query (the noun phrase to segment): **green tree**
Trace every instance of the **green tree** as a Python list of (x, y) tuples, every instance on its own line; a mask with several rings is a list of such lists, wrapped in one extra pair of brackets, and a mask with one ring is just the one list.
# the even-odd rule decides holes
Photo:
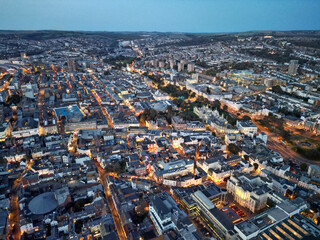
[(173, 103), (179, 107), (181, 107), (181, 106), (184, 101), (180, 98), (177, 98), (173, 100)]
[(245, 115), (242, 117), (242, 120), (247, 121), (251, 121), (251, 118), (249, 116)]
[(228, 145), (227, 150), (231, 153), (237, 155), (241, 152), (241, 149), (236, 145), (232, 143)]
[(308, 165), (305, 163), (301, 163), (300, 166), (300, 170), (304, 172), (306, 172), (308, 169)]
[(171, 119), (174, 115), (173, 111), (172, 106), (168, 106), (167, 110), (166, 111), (166, 120), (167, 120), (170, 125), (171, 123)]
[(5, 159), (2, 157), (0, 157), (0, 164), (5, 164), (6, 163), (6, 159)]
[(212, 104), (212, 107), (218, 109), (222, 108), (221, 107), (221, 104), (219, 100), (215, 100)]
[(284, 93), (280, 86), (278, 85), (272, 87), (272, 91), (279, 94), (283, 94)]
[(256, 172), (259, 166), (257, 163), (254, 163), (253, 165), (254, 167), (254, 169)]

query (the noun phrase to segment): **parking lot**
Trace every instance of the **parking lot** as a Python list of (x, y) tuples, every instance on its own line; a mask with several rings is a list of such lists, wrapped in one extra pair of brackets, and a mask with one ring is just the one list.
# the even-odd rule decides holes
[(226, 202), (225, 200), (224, 204), (221, 203), (216, 206), (221, 210), (223, 210), (223, 208), (228, 207), (234, 211), (242, 220), (246, 220), (258, 214), (257, 213), (253, 213), (248, 209), (242, 206), (234, 200), (232, 195), (228, 193), (226, 197)]

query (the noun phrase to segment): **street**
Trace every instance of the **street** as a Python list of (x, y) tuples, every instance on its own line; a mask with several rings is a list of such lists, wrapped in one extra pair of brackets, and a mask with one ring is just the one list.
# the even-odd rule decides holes
[(21, 183), (24, 173), (30, 169), (33, 164), (33, 160), (29, 160), (24, 170), (14, 182), (10, 193), (10, 208), (11, 208), (8, 219), (9, 221), (8, 226), (9, 224), (9, 229), (7, 235), (7, 239), (10, 239), (19, 240), (21, 235), (20, 226), (20, 211), (18, 198), (17, 193), (17, 191)]
[(112, 216), (115, 224), (118, 235), (120, 239), (121, 240), (126, 240), (127, 238), (124, 228), (122, 224), (120, 216), (118, 211), (112, 198), (110, 190), (106, 180), (107, 174), (97, 161), (94, 159), (92, 159), (98, 170), (100, 180), (102, 185), (104, 189), (104, 191), (107, 201), (109, 207), (111, 211)]

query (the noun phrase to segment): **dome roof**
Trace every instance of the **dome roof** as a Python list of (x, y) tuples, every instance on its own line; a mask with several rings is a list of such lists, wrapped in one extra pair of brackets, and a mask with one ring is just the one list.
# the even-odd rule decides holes
[(50, 212), (57, 208), (58, 204), (58, 203), (53, 192), (45, 192), (47, 193), (43, 193), (35, 197), (30, 201), (28, 206), (30, 211), (34, 214), (38, 215), (43, 214), (49, 213)]

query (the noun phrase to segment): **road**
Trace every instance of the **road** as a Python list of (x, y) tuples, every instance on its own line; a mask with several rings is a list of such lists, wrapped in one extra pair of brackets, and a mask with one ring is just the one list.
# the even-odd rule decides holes
[(102, 185), (104, 189), (104, 191), (107, 201), (109, 207), (111, 211), (112, 216), (115, 224), (118, 235), (120, 240), (126, 240), (127, 238), (126, 233), (122, 224), (120, 216), (118, 211), (112, 198), (112, 196), (108, 185), (106, 180), (107, 174), (101, 166), (96, 160), (92, 158), (92, 160), (96, 166), (98, 170), (100, 180)]
[(283, 143), (281, 143), (278, 137), (275, 133), (270, 132), (266, 127), (264, 127), (252, 118), (252, 122), (257, 126), (260, 131), (264, 131), (267, 134), (268, 138), (267, 147), (268, 147), (272, 150), (279, 153), (284, 159), (289, 159), (295, 163), (298, 164), (304, 163), (311, 164), (320, 165), (320, 161), (313, 161), (305, 158), (300, 155), (293, 150), (292, 150), (290, 146), (287, 146)]
[[(245, 115), (251, 117), (253, 123), (258, 127), (259, 131), (262, 131), (266, 133), (268, 137), (267, 147), (274, 151), (279, 153), (284, 159), (289, 159), (295, 163), (297, 164), (306, 163), (311, 164), (320, 165), (320, 161), (313, 161), (305, 158), (300, 155), (293, 150), (288, 146), (280, 142), (279, 137), (279, 136), (274, 133), (269, 131), (266, 127), (263, 126), (256, 120), (260, 118), (249, 113), (243, 113), (235, 111), (234, 109), (228, 108), (227, 111), (237, 116), (237, 112), (238, 113), (238, 117), (241, 118)], [(288, 130), (292, 131), (296, 134), (299, 135), (303, 135), (307, 137), (315, 139), (314, 138), (314, 136), (310, 136), (309, 132), (303, 134), (299, 133), (294, 129), (285, 126), (285, 129)]]
[(17, 194), (17, 190), (21, 184), (22, 179), (25, 172), (30, 169), (33, 164), (33, 160), (29, 160), (24, 170), (20, 175), (14, 182), (10, 193), (10, 211), (8, 221), (9, 229), (7, 235), (7, 239), (19, 240), (21, 235), (20, 224), (20, 211), (18, 198)]
[(302, 157), (297, 153), (290, 148), (281, 143), (273, 141), (268, 141), (267, 143), (267, 147), (268, 147), (274, 151), (279, 153), (284, 159), (289, 159), (293, 162), (297, 164), (299, 164), (303, 163), (319, 165), (320, 167), (320, 162), (318, 161), (313, 161)]
[[(91, 156), (91, 160), (92, 160), (97, 168), (99, 174), (99, 178), (102, 185), (104, 189), (104, 191), (107, 201), (109, 207), (115, 224), (118, 235), (120, 240), (126, 240), (127, 238), (124, 228), (122, 224), (120, 216), (114, 202), (108, 185), (106, 180), (107, 174), (96, 159)], [(77, 141), (75, 141), (75, 145), (74, 149), (77, 149)], [(71, 149), (69, 149), (70, 153), (72, 153)]]

